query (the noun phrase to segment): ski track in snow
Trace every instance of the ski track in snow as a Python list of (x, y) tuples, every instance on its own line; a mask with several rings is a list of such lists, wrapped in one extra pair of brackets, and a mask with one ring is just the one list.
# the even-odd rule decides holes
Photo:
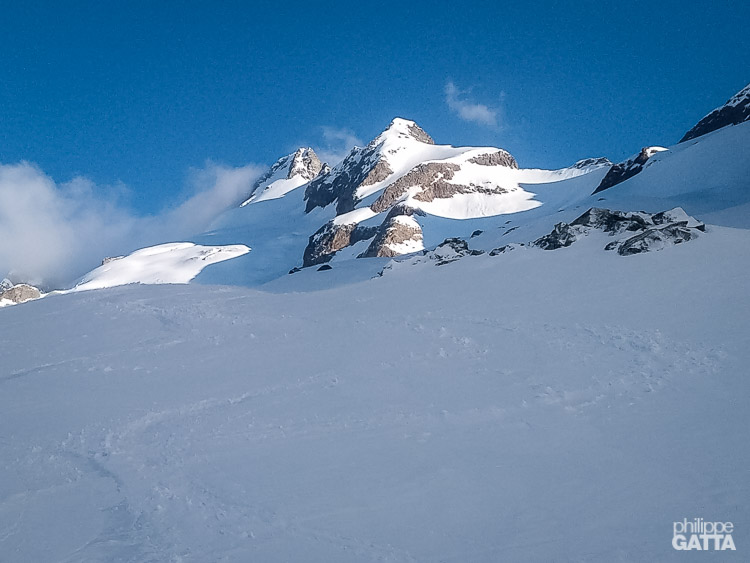
[[(51, 298), (19, 308), (10, 317), (21, 339), (34, 310), (46, 312), (36, 341), (46, 344), (35, 361), (3, 352), (11, 366), (0, 381), (5, 415), (26, 423), (0, 440), (6, 486), (0, 485), (0, 547), (20, 560), (95, 561), (242, 561), (246, 559), (328, 561), (451, 561), (517, 559), (635, 560), (657, 551), (669, 560), (669, 537), (653, 532), (616, 548), (611, 534), (582, 547), (581, 538), (598, 537), (654, 494), (662, 520), (686, 503), (675, 491), (693, 482), (689, 472), (648, 460), (664, 449), (658, 438), (643, 451), (628, 439), (651, 440), (638, 425), (664, 424), (662, 407), (683, 426), (686, 418), (674, 407), (693, 388), (706, 390), (707, 381), (722, 382), (740, 350), (718, 330), (713, 339), (686, 338), (664, 312), (677, 305), (666, 285), (678, 285), (680, 254), (663, 252), (665, 289), (612, 315), (604, 306), (610, 297), (565, 283), (578, 274), (559, 271), (558, 255), (539, 252), (539, 268), (555, 272), (577, 318), (543, 309), (537, 288), (522, 292), (533, 272), (502, 283), (513, 299), (478, 302), (476, 294), (491, 295), (510, 259), (536, 267), (523, 256), (465, 260), (442, 268), (418, 269), (331, 292), (279, 295), (229, 288), (136, 287)], [(696, 492), (698, 501), (729, 509), (748, 488), (735, 473), (717, 482), (705, 472), (713, 463), (698, 457), (706, 485)], [(59, 388), (71, 392), (69, 407), (46, 400), (33, 415), (8, 400), (33, 401), (35, 394)], [(650, 278), (632, 277), (617, 286), (619, 273), (599, 267), (597, 276), (623, 291), (635, 291)], [(560, 520), (578, 496), (593, 494), (575, 526)], [(59, 533), (33, 549), (28, 546), (31, 523)], [(65, 537), (55, 506), (66, 507), (79, 530)], [(430, 306), (415, 306), (423, 292), (416, 282), (429, 284)], [(40, 416), (47, 409), (60, 415), (60, 420)], [(693, 252), (713, 252), (695, 243)]]

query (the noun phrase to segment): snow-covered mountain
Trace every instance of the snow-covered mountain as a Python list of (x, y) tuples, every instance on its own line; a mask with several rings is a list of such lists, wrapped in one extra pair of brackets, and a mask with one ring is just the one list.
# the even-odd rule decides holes
[(524, 169), (502, 148), (438, 145), (415, 123), (397, 118), (383, 133), (330, 170), (307, 148), (280, 159), (246, 196), (192, 242), (162, 244), (107, 261), (83, 279), (75, 291), (44, 296), (5, 280), (0, 287), (23, 304), (0, 309), (0, 559), (11, 561), (226, 561), (417, 562), (446, 561), (684, 561), (687, 555), (673, 548), (673, 523), (697, 518), (733, 523), (736, 551), (702, 553), (698, 559), (745, 562), (750, 541), (750, 505), (747, 501), (750, 336), (750, 120), (718, 128), (664, 149), (648, 148), (615, 167), (605, 159), (587, 159), (559, 171)]
[[(356, 147), (333, 169), (321, 162), (312, 148), (302, 148), (279, 159), (253, 186), (239, 204), (219, 215), (209, 231), (192, 237), (191, 242), (211, 248), (240, 245), (253, 249), (248, 253), (229, 252), (221, 254), (223, 261), (203, 260), (189, 278), (197, 282), (256, 286), (280, 280), (288, 274), (327, 263), (339, 269), (353, 260), (391, 258), (433, 248), (450, 238), (468, 239), (474, 233), (482, 233), (472, 244), (489, 252), (507, 242), (529, 242), (546, 233), (561, 219), (570, 221), (590, 207), (600, 207), (604, 199), (623, 211), (647, 210), (654, 213), (682, 205), (689, 214), (712, 212), (735, 206), (734, 221), (741, 220), (743, 205), (747, 204), (746, 179), (750, 174), (746, 123), (727, 128), (722, 126), (744, 120), (750, 91), (748, 86), (690, 130), (701, 134), (669, 147), (647, 146), (625, 161), (614, 165), (605, 158), (587, 158), (560, 170), (524, 169), (507, 150), (495, 147), (460, 147), (436, 144), (432, 137), (413, 121), (396, 118), (365, 147)], [(151, 253), (150, 274), (122, 276), (127, 282), (184, 279), (166, 271), (174, 268), (170, 260), (159, 263), (159, 253)], [(113, 286), (113, 278), (100, 268), (85, 277), (87, 282), (79, 287)], [(345, 271), (369, 274), (382, 266), (344, 266)]]
[(311, 149), (302, 149), (279, 160), (256, 184), (251, 193), (238, 208), (229, 210), (216, 220), (211, 230), (194, 239), (202, 245), (245, 244), (253, 249), (247, 256), (212, 267), (199, 275), (197, 280), (204, 283), (239, 283), (251, 285), (268, 282), (300, 267), (315, 266), (332, 260), (343, 261), (360, 257), (388, 257), (409, 253), (440, 242), (447, 236), (462, 236), (488, 221), (493, 222), (501, 215), (515, 214), (557, 201), (554, 195), (540, 200), (532, 190), (537, 184), (558, 184), (557, 194), (569, 198), (571, 190), (581, 196), (591, 193), (612, 164), (604, 158), (587, 159), (561, 170), (520, 169), (511, 154), (497, 147), (459, 147), (435, 144), (432, 138), (413, 121), (397, 118), (364, 148), (356, 147), (334, 169), (321, 164)]
[(335, 205), (336, 217), (318, 229), (310, 239), (303, 258), (303, 267), (329, 261), (342, 249), (356, 245), (361, 250), (355, 254), (361, 257), (389, 257), (413, 252), (424, 247), (424, 222), (418, 218), (430, 216), (456, 220), (474, 219), (521, 212), (541, 205), (532, 192), (526, 190), (520, 185), (565, 180), (600, 170), (608, 166), (608, 161), (597, 159), (557, 171), (520, 170), (514, 158), (505, 150), (492, 147), (455, 147), (448, 145), (436, 145), (431, 137), (413, 121), (396, 119), (364, 149), (355, 148), (341, 164), (310, 183), (304, 192), (308, 210)]

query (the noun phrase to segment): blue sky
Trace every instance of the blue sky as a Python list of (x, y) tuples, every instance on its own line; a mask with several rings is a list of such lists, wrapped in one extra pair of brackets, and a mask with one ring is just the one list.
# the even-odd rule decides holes
[(304, 143), (334, 154), (353, 142), (367, 142), (396, 115), (415, 120), (440, 143), (499, 146), (510, 150), (522, 166), (559, 167), (588, 156), (626, 157), (645, 145), (675, 143), (695, 122), (750, 81), (747, 55), (750, 51), (749, 8), (744, 2), (555, 2), (283, 2), (49, 2), (4, 4), (0, 51), (0, 164), (31, 161), (56, 182), (67, 182), (79, 174), (93, 181), (93, 190), (119, 191), (136, 214), (154, 214), (187, 198), (193, 174), (210, 162), (236, 168), (250, 163), (269, 164)]

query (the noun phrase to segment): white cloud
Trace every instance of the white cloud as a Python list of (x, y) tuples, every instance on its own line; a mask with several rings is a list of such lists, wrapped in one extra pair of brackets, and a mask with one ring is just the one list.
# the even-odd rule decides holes
[(138, 216), (122, 202), (123, 186), (98, 186), (86, 178), (78, 177), (67, 183), (58, 184), (32, 163), (22, 162), (9, 165), (0, 164), (0, 278), (8, 274), (15, 281), (25, 281), (51, 288), (62, 287), (99, 264), (103, 257), (126, 253), (141, 247), (163, 242), (182, 240), (205, 229), (218, 214), (244, 196), (263, 169), (251, 165), (235, 168), (208, 163), (205, 168), (192, 171), (189, 192), (180, 205), (153, 216)]
[(191, 170), (189, 181), (190, 192), (188, 197), (177, 207), (163, 214), (162, 218), (171, 234), (172, 238), (189, 237), (206, 229), (221, 212), (245, 199), (248, 195), (253, 183), (267, 168), (263, 166), (249, 165), (235, 168), (208, 162), (204, 168)]
[(354, 146), (364, 146), (363, 141), (358, 137), (349, 128), (339, 128), (328, 126), (322, 126), (321, 130), (323, 141), (321, 145), (313, 147), (321, 160), (327, 163), (331, 166), (335, 165), (345, 158)]
[(465, 97), (468, 92), (459, 90), (452, 81), (447, 81), (445, 88), (445, 101), (449, 108), (465, 121), (471, 122), (492, 128), (498, 128), (498, 109), (492, 108), (483, 104), (473, 102)]

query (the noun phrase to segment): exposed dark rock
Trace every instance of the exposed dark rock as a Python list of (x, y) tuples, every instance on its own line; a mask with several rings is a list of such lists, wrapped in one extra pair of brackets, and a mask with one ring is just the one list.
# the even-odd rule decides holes
[(729, 125), (735, 125), (750, 120), (750, 84), (733, 96), (725, 105), (714, 110), (703, 118), (682, 137), (680, 143), (696, 138)]
[(106, 257), (102, 260), (101, 265), (104, 265), (117, 260), (124, 258), (124, 256), (117, 256), (113, 257)]
[(623, 162), (613, 165), (602, 180), (599, 185), (594, 191), (592, 195), (603, 191), (613, 186), (623, 182), (639, 173), (647, 162), (653, 155), (666, 149), (659, 147), (644, 147), (639, 154)]
[(616, 234), (627, 231), (637, 231), (648, 228), (649, 224), (654, 224), (650, 215), (644, 213), (624, 212), (616, 210), (611, 210), (599, 208), (591, 208), (576, 219), (570, 223), (573, 226), (579, 226), (596, 228), (610, 234)]
[(624, 256), (655, 250), (659, 250), (670, 244), (679, 244), (683, 242), (692, 240), (698, 236), (693, 229), (689, 228), (682, 223), (656, 228), (652, 228), (625, 240), (611, 248), (612, 242), (604, 248), (608, 250), (616, 248), (619, 255)]
[(430, 136), (414, 123), (396, 118), (392, 121), (388, 128), (364, 148), (355, 147), (340, 165), (310, 182), (305, 192), (306, 213), (317, 207), (325, 207), (336, 201), (336, 214), (343, 214), (354, 209), (358, 201), (356, 194), (360, 187), (372, 185), (382, 181), (392, 174), (392, 170), (387, 160), (387, 155), (382, 154), (383, 144), (386, 138), (407, 137), (423, 143), (434, 144)]
[(289, 179), (298, 176), (308, 181), (312, 180), (320, 173), (325, 165), (321, 162), (319, 158), (312, 148), (301, 148), (295, 152), (287, 177)]
[(303, 256), (303, 266), (305, 267), (329, 261), (338, 250), (375, 236), (378, 227), (368, 227), (355, 224), (335, 224), (334, 221), (329, 221), (311, 236)]
[(382, 225), (378, 228), (378, 232), (366, 251), (358, 257), (394, 257), (404, 253), (394, 249), (394, 246), (403, 245), (409, 242), (413, 242), (415, 246), (421, 245), (423, 237), (421, 228), (417, 222), (410, 217), (415, 211), (403, 206), (397, 206), (392, 209), (387, 216)]
[(697, 229), (698, 231), (705, 232), (705, 225), (685, 213), (682, 208), (678, 207), (668, 211), (660, 212), (651, 216), (651, 219), (655, 225), (676, 224), (685, 222), (688, 227), (692, 229)]
[(481, 230), (476, 230), (474, 231), (473, 231), (470, 237), (471, 238), (477, 237), (478, 236), (482, 234), (484, 232)]
[(302, 268), (300, 267), (295, 267), (290, 270), (289, 270), (288, 274), (293, 274), (298, 272), (302, 270)]
[(689, 216), (680, 208), (653, 214), (642, 212), (625, 212), (596, 208), (592, 208), (569, 224), (565, 223), (557, 223), (552, 232), (534, 241), (530, 245), (546, 250), (553, 250), (569, 246), (579, 238), (586, 235), (593, 229), (599, 230), (613, 237), (625, 234), (627, 238), (619, 238), (607, 244), (604, 250), (617, 250), (618, 254), (625, 256), (652, 250), (659, 250), (671, 244), (679, 244), (697, 237), (699, 231), (705, 231), (705, 225)]
[(482, 154), (469, 159), (468, 162), (480, 165), (491, 166), (504, 166), (516, 169), (518, 168), (515, 158), (506, 151), (501, 149), (495, 152)]
[(372, 185), (384, 180), (393, 172), (389, 165), (385, 160), (381, 159), (371, 169), (359, 186), (362, 187)]
[[(333, 169), (310, 182), (305, 191), (306, 209), (308, 213), (317, 207), (325, 207), (337, 200), (336, 212), (340, 214), (353, 210), (356, 204), (356, 190), (364, 182), (377, 166), (379, 159), (377, 152), (378, 146), (369, 146), (363, 149), (356, 146), (342, 163)], [(389, 165), (385, 164), (379, 167), (372, 179), (383, 173)]]
[(388, 186), (374, 203), (370, 206), (372, 210), (378, 213), (384, 211), (405, 195), (410, 188), (419, 187), (422, 189), (413, 196), (416, 201), (428, 202), (438, 199), (448, 198), (459, 193), (487, 193), (496, 194), (505, 193), (506, 189), (496, 186), (491, 188), (484, 186), (455, 184), (449, 182), (460, 169), (460, 165), (452, 163), (438, 162), (426, 162), (418, 165), (409, 172)]
[(612, 166), (613, 164), (608, 158), (602, 157), (598, 157), (594, 158), (590, 158), (579, 160), (571, 167), (577, 169), (582, 169), (592, 167), (597, 167)]
[(544, 250), (555, 250), (560, 248), (567, 247), (577, 240), (576, 235), (576, 229), (569, 224), (561, 222), (556, 224), (552, 232), (539, 238), (531, 244)]
[(317, 271), (322, 271), (331, 270), (333, 269), (332, 266), (331, 266), (327, 264), (324, 264), (317, 268)]
[(434, 141), (429, 134), (428, 134), (420, 127), (415, 123), (411, 123), (408, 127), (409, 134), (415, 139), (426, 144), (435, 144)]
[(494, 249), (489, 252), (489, 256), (497, 256), (497, 255), (506, 253), (511, 251), (515, 248), (514, 247), (513, 245), (505, 245)]
[(27, 284), (17, 284), (10, 288), (6, 289), (0, 293), (0, 299), (4, 299), (9, 300), (15, 303), (22, 303), (31, 300), (41, 298), (41, 293), (39, 289)]
[(405, 265), (413, 265), (423, 263), (433, 263), (437, 266), (445, 265), (456, 261), (467, 256), (476, 256), (484, 254), (484, 251), (469, 248), (468, 244), (464, 239), (458, 238), (448, 238), (432, 250), (423, 250), (420, 254), (407, 258), (394, 260), (384, 267), (378, 275), (382, 276), (386, 272), (390, 271), (395, 267), (401, 267)]
[(481, 250), (470, 249), (467, 242), (464, 239), (452, 237), (445, 240), (432, 251), (425, 251), (424, 255), (436, 261), (437, 266), (448, 264), (466, 256), (477, 256), (485, 253)]

